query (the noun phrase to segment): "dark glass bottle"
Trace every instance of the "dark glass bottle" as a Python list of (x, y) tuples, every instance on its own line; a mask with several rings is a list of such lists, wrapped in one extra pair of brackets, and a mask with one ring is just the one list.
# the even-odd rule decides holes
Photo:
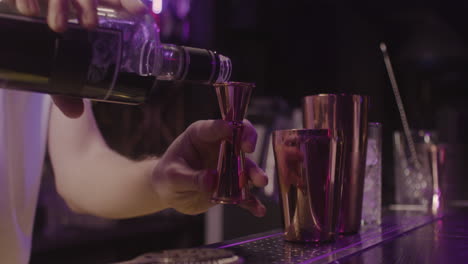
[(229, 58), (209, 50), (161, 43), (159, 39), (159, 29), (150, 14), (136, 17), (108, 8), (98, 8), (99, 28), (89, 31), (79, 26), (76, 19), (70, 19), (68, 30), (59, 34), (51, 31), (43, 18), (33, 18), (19, 15), (17, 11), (5, 3), (0, 3), (0, 84), (0, 88), (31, 91), (52, 94), (59, 94), (96, 100), (130, 104), (143, 103), (157, 88), (157, 80), (176, 81), (192, 81), (204, 83), (224, 82), (229, 80), (231, 72), (231, 63)]

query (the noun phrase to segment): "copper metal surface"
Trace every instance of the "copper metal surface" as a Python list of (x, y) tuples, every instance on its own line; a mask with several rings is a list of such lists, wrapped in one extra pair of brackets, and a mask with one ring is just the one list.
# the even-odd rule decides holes
[(347, 94), (319, 94), (307, 96), (303, 98), (303, 123), (305, 128), (314, 129), (330, 129), (332, 134), (343, 140), (343, 145), (338, 152), (342, 151), (342, 155), (339, 155), (340, 177), (343, 181), (343, 187), (342, 200), (339, 224), (339, 233), (353, 233), (358, 232), (361, 224), (361, 219), (365, 165), (367, 145), (368, 107), (369, 100), (367, 96)]
[(218, 179), (216, 188), (212, 198), (213, 202), (224, 204), (237, 204), (250, 199), (248, 184), (248, 176), (245, 171), (245, 160), (243, 151), (241, 149), (241, 143), (243, 127), (243, 120), (247, 111), (252, 91), (254, 84), (237, 82), (230, 82), (226, 83), (214, 84), (216, 90), (219, 106), (223, 120), (228, 121), (232, 124), (233, 130), (232, 136), (230, 140), (224, 140), (221, 144), (218, 161)]
[(336, 139), (330, 134), (330, 130), (320, 129), (304, 129), (294, 130), (279, 130), (273, 132), (273, 143), (278, 179), (280, 185), (285, 235), (285, 239), (289, 241), (314, 242), (334, 241), (336, 231), (336, 224), (338, 219), (337, 210), (339, 201), (340, 187), (336, 179)]

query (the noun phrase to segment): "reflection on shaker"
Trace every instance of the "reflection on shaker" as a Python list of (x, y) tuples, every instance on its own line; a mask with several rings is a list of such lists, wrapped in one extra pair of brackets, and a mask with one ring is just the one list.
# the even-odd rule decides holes
[(332, 136), (329, 130), (298, 129), (282, 130), (273, 132), (273, 143), (277, 172), (279, 178), (285, 235), (285, 239), (289, 241), (316, 242), (321, 242), (334, 240), (336, 232), (336, 226), (338, 218), (337, 210), (340, 197), (340, 187), (336, 172), (336, 153), (337, 139)]
[(340, 175), (338, 178), (343, 180), (343, 189), (339, 226), (339, 233), (355, 233), (359, 231), (361, 224), (361, 218), (363, 195), (365, 164), (367, 145), (367, 136), (369, 97), (364, 95), (346, 94), (318, 94), (303, 97), (304, 127), (310, 129), (330, 129), (332, 134), (342, 139), (343, 144), (339, 146), (338, 150), (340, 154), (338, 161), (340, 168)]

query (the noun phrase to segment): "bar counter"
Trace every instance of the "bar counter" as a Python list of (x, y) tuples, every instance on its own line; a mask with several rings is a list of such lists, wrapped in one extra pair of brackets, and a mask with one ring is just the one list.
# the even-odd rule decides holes
[[(307, 263), (316, 264), (332, 263), (337, 264), (371, 264), (422, 263), (426, 264), (439, 263), (468, 263), (468, 208), (453, 209), (439, 217), (415, 211), (401, 211), (389, 210), (384, 213), (381, 224), (362, 226), (361, 230), (355, 234), (339, 236), (335, 241), (321, 244), (307, 243), (294, 243), (285, 241), (282, 230), (278, 229), (195, 248), (171, 250), (160, 252), (150, 252), (128, 261), (118, 263), (121, 264), (157, 264), (161, 263), (234, 264), (248, 263), (259, 264)], [(191, 256), (210, 255), (207, 261), (194, 260)], [(173, 262), (170, 256), (179, 256), (184, 255), (185, 260)], [(221, 259), (212, 256), (223, 256)]]
[(341, 236), (334, 242), (326, 244), (307, 244), (293, 243), (284, 241), (281, 230), (274, 230), (220, 243), (210, 245), (206, 247), (227, 249), (233, 251), (237, 255), (243, 258), (245, 263), (354, 263), (437, 263), (468, 263), (468, 210), (457, 209), (450, 212), (441, 217), (433, 217), (422, 213), (403, 211), (389, 211), (385, 213), (380, 225), (363, 226), (359, 233), (353, 235)]

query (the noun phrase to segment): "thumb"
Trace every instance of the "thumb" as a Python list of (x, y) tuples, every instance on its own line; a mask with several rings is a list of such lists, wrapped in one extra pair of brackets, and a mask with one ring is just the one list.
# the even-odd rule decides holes
[(193, 123), (188, 127), (187, 132), (192, 143), (197, 144), (205, 144), (214, 143), (227, 138), (232, 135), (232, 129), (229, 123), (223, 120), (201, 120)]

